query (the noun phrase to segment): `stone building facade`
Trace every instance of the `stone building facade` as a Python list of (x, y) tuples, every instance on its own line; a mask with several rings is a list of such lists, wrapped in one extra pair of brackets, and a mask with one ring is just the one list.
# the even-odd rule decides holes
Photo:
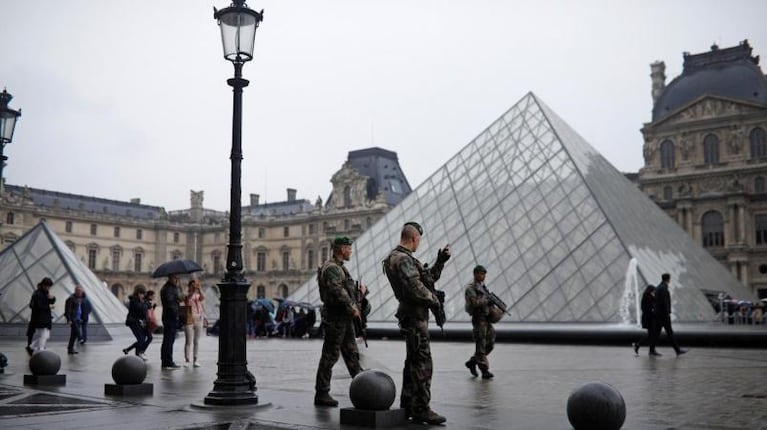
[(752, 48), (746, 40), (736, 46), (722, 49), (713, 45), (710, 51), (693, 55), (685, 52), (683, 72), (666, 86), (664, 62), (655, 62), (651, 66), (653, 109), (651, 121), (642, 127), (644, 166), (639, 172), (638, 183), (641, 190), (653, 199), (686, 231), (731, 271), (733, 275), (761, 297), (767, 297), (767, 162), (767, 80), (759, 65), (759, 56), (752, 56)]
[[(204, 208), (204, 191), (191, 191), (190, 209), (166, 212), (162, 207), (141, 204), (138, 199), (124, 202), (17, 186), (7, 185), (0, 204), (0, 238), (3, 249), (43, 219), (77, 256), (122, 300), (139, 284), (158, 291), (165, 279), (151, 279), (152, 270), (164, 261), (180, 258), (189, 258), (199, 262), (204, 269), (199, 275), (204, 285), (213, 286), (222, 279), (225, 269), (229, 216), (227, 212)], [(335, 235), (358, 236), (410, 193), (411, 188), (399, 165), (397, 153), (379, 148), (369, 148), (350, 152), (347, 160), (331, 179), (332, 191), (325, 203), (319, 196), (315, 202), (297, 198), (297, 190), (289, 188), (284, 202), (261, 203), (258, 195), (251, 193), (249, 205), (242, 206), (242, 236), (245, 277), (251, 284), (250, 297), (285, 297), (315, 274), (317, 266), (330, 255), (330, 244)]]

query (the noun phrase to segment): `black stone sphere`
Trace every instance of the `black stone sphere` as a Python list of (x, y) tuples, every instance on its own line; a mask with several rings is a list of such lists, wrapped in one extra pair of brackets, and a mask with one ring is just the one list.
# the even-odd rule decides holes
[(29, 368), (33, 375), (56, 375), (60, 369), (61, 365), (61, 360), (59, 356), (52, 351), (47, 350), (43, 350), (34, 353), (30, 359), (29, 364)]
[(356, 409), (383, 411), (389, 409), (395, 400), (396, 390), (393, 379), (387, 374), (382, 371), (374, 369), (368, 369), (357, 374), (351, 382), (349, 391), (352, 403)]
[(119, 385), (138, 384), (143, 383), (147, 373), (146, 365), (142, 359), (136, 356), (131, 355), (127, 355), (119, 358), (115, 361), (112, 367), (112, 376), (115, 383)]
[(6, 355), (2, 353), (0, 353), (0, 369), (5, 367), (8, 365), (8, 361)]
[(597, 429), (610, 430), (619, 430), (625, 421), (626, 413), (625, 401), (619, 391), (610, 385), (602, 382), (593, 382), (582, 385), (572, 392), (568, 399), (567, 406), (568, 419), (575, 430)]

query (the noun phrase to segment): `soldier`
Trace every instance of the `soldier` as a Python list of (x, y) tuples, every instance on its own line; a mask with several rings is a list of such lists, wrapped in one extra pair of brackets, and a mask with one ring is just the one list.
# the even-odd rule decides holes
[[(352, 378), (361, 371), (358, 348), (355, 339), (353, 319), (360, 319), (360, 309), (356, 302), (356, 289), (354, 281), (344, 265), (344, 261), (348, 261), (352, 253), (352, 241), (347, 237), (336, 237), (332, 246), (332, 257), (318, 269), (318, 281), (322, 303), (322, 316), (324, 331), (324, 339), (322, 351), (317, 371), (316, 379), (314, 404), (318, 406), (337, 406), (339, 402), (329, 395), (332, 372), (333, 367), (341, 354)], [(362, 294), (366, 293), (366, 288), (361, 285), (360, 289)]]
[(473, 271), (474, 280), (465, 286), (465, 310), (472, 316), (473, 335), (475, 346), (475, 353), (465, 364), (473, 376), (478, 376), (476, 368), (479, 367), (482, 373), (482, 379), (490, 379), (494, 376), (489, 370), (489, 362), (487, 357), (494, 348), (495, 338), (495, 332), (490, 319), (490, 312), (491, 304), (488, 298), (489, 294), (487, 288), (484, 283), (486, 272), (485, 266), (477, 265)]
[[(399, 322), (400, 331), (406, 341), (406, 358), (403, 371), (403, 380), (400, 398), (400, 405), (412, 419), (412, 423), (441, 424), (447, 419), (430, 409), (430, 390), (433, 367), (430, 349), (428, 328), (429, 308), (439, 305), (438, 297), (424, 285), (422, 279), (426, 275), (424, 267), (413, 255), (419, 245), (423, 230), (418, 223), (408, 222), (403, 227), (399, 244), (383, 262), (385, 272), (399, 304), (396, 316)], [(434, 281), (438, 280), (445, 262), (450, 258), (450, 249), (448, 244), (444, 249), (439, 250), (436, 264), (428, 270)]]

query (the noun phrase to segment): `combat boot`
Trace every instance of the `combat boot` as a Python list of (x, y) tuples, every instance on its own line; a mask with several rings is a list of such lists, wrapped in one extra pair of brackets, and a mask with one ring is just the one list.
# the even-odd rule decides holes
[(483, 368), (482, 373), (482, 378), (485, 379), (492, 379), (494, 376), (495, 375), (488, 370), (484, 370)]
[(325, 393), (316, 393), (314, 400), (314, 405), (319, 406), (325, 406), (334, 407), (338, 406), (338, 401), (331, 397), (326, 391)]
[(477, 369), (477, 365), (476, 360), (475, 362), (473, 358), (471, 359), (465, 363), (465, 365), (469, 370), (471, 372), (472, 376), (477, 377), (478, 375)]
[(431, 409), (427, 409), (427, 410), (421, 413), (415, 413), (412, 417), (412, 422), (418, 424), (420, 423), (432, 425), (437, 425), (442, 424), (446, 422), (446, 417), (440, 415), (436, 413)]

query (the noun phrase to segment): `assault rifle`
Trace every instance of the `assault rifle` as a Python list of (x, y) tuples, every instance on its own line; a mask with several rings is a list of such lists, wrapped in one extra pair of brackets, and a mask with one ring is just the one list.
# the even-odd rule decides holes
[(366, 349), (368, 346), (366, 329), (367, 327), (367, 317), (366, 310), (369, 304), (365, 294), (363, 295), (360, 290), (360, 281), (355, 281), (355, 296), (354, 298), (359, 309), (360, 317), (353, 320), (354, 328), (355, 333), (363, 339)]
[(507, 305), (494, 293), (489, 291), (486, 286), (483, 285), (483, 293), (485, 293), (491, 305), (498, 307), (502, 312), (508, 314), (506, 315), (512, 316), (508, 311)]
[(434, 305), (429, 308), (434, 316), (437, 325), (440, 329), (444, 337), (444, 329), (443, 327), (446, 321), (446, 315), (444, 307), (445, 293), (444, 291), (436, 289), (434, 279), (428, 267), (428, 263), (423, 266), (423, 270), (421, 273), (421, 281), (427, 289), (435, 295), (438, 300), (438, 304)]

